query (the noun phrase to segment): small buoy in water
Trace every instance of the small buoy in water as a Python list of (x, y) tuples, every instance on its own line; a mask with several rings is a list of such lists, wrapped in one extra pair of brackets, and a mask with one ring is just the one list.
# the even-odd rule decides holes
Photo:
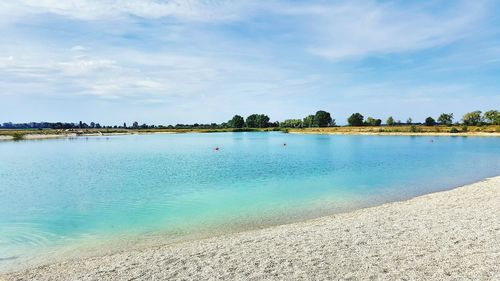
[(219, 147), (215, 147), (214, 149), (215, 151), (219, 151)]
[(285, 143), (283, 143), (283, 146), (287, 146), (287, 144)]

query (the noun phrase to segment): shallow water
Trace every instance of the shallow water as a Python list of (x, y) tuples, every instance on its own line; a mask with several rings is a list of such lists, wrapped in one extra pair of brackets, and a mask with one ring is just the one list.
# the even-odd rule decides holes
[(303, 135), (274, 133), (216, 133), (210, 134), (171, 134), (129, 135), (0, 143), (0, 267), (16, 263), (23, 263), (31, 258), (90, 241), (110, 241), (119, 237), (131, 241), (139, 241), (151, 236), (167, 236), (174, 239), (199, 233), (222, 232), (232, 229), (250, 228), (291, 221), (368, 206), (450, 188), (498, 175), (500, 171), (500, 137), (440, 137)]

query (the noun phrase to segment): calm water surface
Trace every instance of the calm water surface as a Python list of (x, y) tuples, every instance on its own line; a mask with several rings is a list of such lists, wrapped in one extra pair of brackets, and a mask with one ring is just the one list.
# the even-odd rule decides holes
[(500, 137), (437, 137), (300, 135), (276, 133), (219, 133), (215, 134), (174, 134), (132, 135), (35, 141), (0, 142), (0, 267), (16, 262), (21, 263), (31, 258), (90, 241), (102, 241), (106, 243), (117, 238), (139, 241), (151, 236), (180, 237), (198, 233), (240, 228), (249, 228), (297, 220), (411, 197), (422, 194), (451, 188), (500, 174)]

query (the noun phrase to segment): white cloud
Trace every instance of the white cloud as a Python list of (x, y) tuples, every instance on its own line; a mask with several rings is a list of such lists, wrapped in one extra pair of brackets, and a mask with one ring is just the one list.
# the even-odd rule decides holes
[(309, 49), (313, 53), (332, 60), (338, 60), (354, 58), (362, 58), (366, 56), (406, 52), (439, 46), (470, 36), (475, 30), (485, 15), (486, 7), (485, 1), (459, 3), (441, 13), (436, 13), (424, 7), (404, 8), (389, 4), (382, 4), (370, 1), (362, 2), (348, 2), (323, 5), (311, 5), (304, 7), (294, 7), (287, 9), (283, 9), (283, 13), (305, 17), (312, 36), (309, 40), (310, 44)]
[(206, 96), (222, 98), (229, 96), (239, 96), (239, 100), (249, 94), (261, 93), (269, 96), (290, 93), (308, 83), (314, 82), (318, 77), (297, 77), (290, 71), (265, 64), (243, 61), (223, 55), (190, 55), (173, 52), (145, 52), (126, 49), (118, 49), (105, 54), (95, 54), (87, 53), (83, 56), (74, 56), (72, 52), (61, 53), (57, 56), (43, 57), (43, 50), (36, 52), (34, 48), (31, 53), (25, 52), (23, 59), (11, 60), (7, 57), (0, 59), (0, 76), (4, 77), (4, 83), (0, 83), (0, 88), (10, 90), (0, 91), (0, 95), (15, 91), (19, 95), (58, 96), (65, 98), (84, 96), (107, 100), (164, 101), (197, 99)]
[(62, 71), (67, 75), (71, 76), (82, 75), (113, 68), (116, 67), (116, 62), (112, 60), (104, 59), (78, 59), (76, 60), (67, 62), (63, 62), (59, 63)]
[(82, 52), (87, 50), (88, 49), (84, 47), (79, 45), (77, 45), (72, 47), (71, 46), (71, 51), (78, 52)]
[(248, 4), (222, 0), (218, 1), (190, 0), (104, 0), (66, 0), (62, 1), (58, 0), (18, 0), (0, 4), (0, 10), (5, 15), (15, 15), (20, 16), (28, 14), (37, 14), (50, 13), (78, 19), (88, 20), (99, 19), (109, 19), (115, 17), (122, 17), (130, 15), (148, 18), (156, 18), (172, 16), (177, 18), (198, 21), (228, 20), (233, 19), (238, 16), (241, 6), (248, 6)]
[[(215, 0), (109, 0), (105, 1), (89, 0), (18, 0), (0, 4), (0, 16), (22, 20), (23, 16), (48, 13), (84, 20), (109, 20), (134, 16), (150, 18), (172, 17), (180, 21), (217, 21), (238, 20), (251, 22), (252, 18), (264, 15), (287, 18), (286, 35), (307, 43), (304, 47), (311, 53), (334, 61), (355, 58), (361, 58), (373, 55), (407, 52), (439, 46), (465, 38), (474, 33), (477, 26), (484, 18), (489, 1), (458, 1), (438, 13), (433, 10), (428, 3), (417, 4), (410, 7), (371, 0), (367, 1), (342, 1), (328, 2), (318, 1), (294, 3), (279, 0), (262, 2)], [(73, 46), (72, 51), (86, 51), (83, 46)], [(161, 36), (169, 36), (176, 40), (175, 32), (167, 32)], [(231, 38), (220, 38), (225, 41)]]

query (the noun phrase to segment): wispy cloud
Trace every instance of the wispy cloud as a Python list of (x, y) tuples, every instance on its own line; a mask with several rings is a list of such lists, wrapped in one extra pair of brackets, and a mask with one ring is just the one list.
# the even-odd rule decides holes
[(21, 19), (30, 15), (52, 14), (82, 20), (106, 20), (126, 19), (134, 16), (151, 19), (170, 18), (183, 22), (224, 21), (246, 21), (251, 25), (256, 18), (261, 21), (260, 17), (284, 17), (288, 26), (283, 26), (285, 35), (306, 42), (304, 47), (312, 53), (333, 60), (338, 60), (412, 51), (439, 46), (465, 38), (473, 34), (484, 19), (490, 5), (488, 1), (457, 1), (452, 5), (448, 5), (437, 12), (427, 3), (412, 6), (393, 3), (379, 2), (372, 0), (359, 2), (347, 1), (338, 1), (330, 2), (318, 1), (290, 3), (286, 1), (268, 1), (264, 3), (252, 3), (243, 1), (205, 0), (112, 0), (108, 1), (76, 0), (61, 1), (51, 0), (20, 0), (2, 3), (0, 14), (5, 18)]
[(112, 0), (105, 1), (85, 0), (68, 0), (64, 1), (52, 0), (20, 0), (4, 2), (0, 7), (4, 15), (19, 16), (48, 13), (60, 15), (82, 20), (98, 20), (121, 17), (134, 16), (149, 18), (174, 17), (181, 19), (196, 21), (214, 21), (229, 20), (237, 18), (242, 11), (244, 11), (243, 7), (250, 6), (244, 2), (222, 1), (215, 0), (211, 1), (201, 0)]
[(468, 37), (473, 33), (484, 18), (486, 10), (485, 2), (463, 2), (437, 13), (429, 10), (428, 5), (423, 5), (415, 7), (401, 7), (391, 3), (381, 4), (374, 1), (363, 1), (308, 6), (304, 8), (296, 7), (286, 10), (286, 12), (307, 18), (309, 27), (313, 34), (309, 48), (312, 53), (334, 60), (357, 58), (362, 58), (373, 55), (381, 55), (413, 51), (439, 46)]

